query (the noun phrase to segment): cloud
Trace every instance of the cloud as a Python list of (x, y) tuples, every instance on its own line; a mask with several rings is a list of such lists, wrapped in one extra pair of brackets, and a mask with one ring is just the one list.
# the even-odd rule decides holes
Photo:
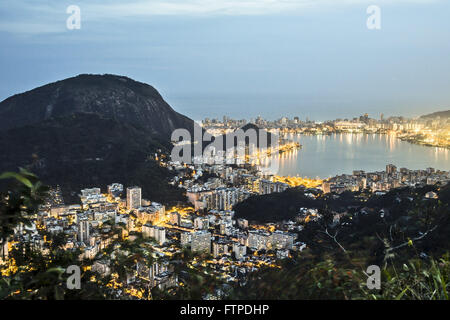
[(60, 23), (65, 21), (65, 9), (62, 11), (48, 3), (36, 3), (29, 0), (20, 0), (9, 3), (3, 2), (5, 3), (0, 4), (0, 32), (6, 32), (16, 34), (23, 34), (27, 35), (44, 34), (62, 32), (65, 30), (65, 24)]
[(264, 15), (284, 13), (298, 13), (311, 8), (365, 4), (375, 4), (383, 5), (385, 4), (432, 3), (440, 0), (335, 0), (164, 0), (134, 0), (126, 2), (119, 2), (110, 0), (99, 3), (87, 2), (86, 6), (96, 13), (96, 16), (113, 16), (118, 17), (141, 16), (164, 15), (194, 15), (201, 16), (206, 15), (210, 16), (219, 15)]
[(145, 1), (141, 0), (126, 4), (103, 4), (95, 6), (98, 13), (102, 13), (123, 16), (150, 15), (249, 15), (272, 14), (283, 12), (294, 9), (297, 10), (312, 5), (318, 1), (310, 0), (199, 0), (169, 1)]
[(4, 5), (0, 4), (0, 15), (2, 19), (0, 26), (0, 31), (14, 33), (34, 34), (45, 33), (56, 33), (65, 32), (65, 19), (67, 19), (66, 8), (73, 4), (80, 6), (83, 18), (87, 21), (97, 21), (109, 19), (124, 19), (136, 17), (157, 16), (205, 16), (209, 17), (229, 15), (272, 15), (284, 13), (293, 14), (298, 14), (308, 10), (351, 5), (368, 5), (376, 3), (381, 6), (392, 4), (427, 4), (443, 0), (302, 0), (131, 0), (127, 1), (111, 0), (79, 0), (75, 1), (61, 0), (40, 1), (32, 0), (16, 0)]

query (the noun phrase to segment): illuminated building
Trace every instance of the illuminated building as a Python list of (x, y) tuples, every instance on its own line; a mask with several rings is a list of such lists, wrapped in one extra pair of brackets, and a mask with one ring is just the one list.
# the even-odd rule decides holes
[(180, 236), (180, 240), (181, 244), (182, 247), (186, 247), (190, 245), (192, 241), (192, 233), (190, 232), (182, 232)]
[(279, 259), (285, 259), (289, 257), (289, 250), (277, 250), (276, 253), (276, 257)]
[(136, 273), (139, 278), (143, 280), (148, 281), (151, 288), (158, 286), (162, 289), (167, 286), (172, 286), (176, 285), (176, 276), (169, 271), (169, 263), (166, 261), (158, 259), (160, 258), (164, 258), (165, 254), (158, 252), (151, 253), (156, 261), (149, 266), (145, 263), (137, 262), (136, 267)]
[(262, 230), (251, 230), (253, 231), (249, 231), (249, 233), (247, 241), (247, 245), (248, 247), (256, 250), (267, 249), (270, 245), (270, 241), (271, 241), (269, 232)]
[(290, 234), (290, 233), (277, 230), (272, 234), (271, 239), (271, 244), (273, 248), (280, 249), (292, 249), (293, 244), (296, 237), (294, 234)]
[(177, 212), (172, 212), (168, 215), (170, 215), (170, 222), (173, 226), (174, 225), (180, 226), (181, 224), (181, 215)]
[(106, 198), (105, 196), (101, 194), (101, 192), (100, 188), (91, 188), (89, 189), (85, 189), (81, 190), (81, 196), (80, 194), (81, 201), (84, 207), (85, 207), (92, 204), (106, 202)]
[(142, 197), (141, 188), (139, 187), (129, 187), (131, 188), (127, 188), (127, 208), (128, 210), (137, 209), (141, 207), (142, 203)]
[(165, 206), (155, 202), (152, 202), (150, 206), (141, 207), (137, 210), (135, 210), (136, 215), (138, 220), (143, 224), (145, 224), (149, 222), (151, 223), (155, 223), (165, 216)]
[(396, 173), (397, 169), (397, 167), (396, 166), (392, 164), (388, 164), (387, 166), (386, 164), (386, 172), (388, 175), (392, 175)]
[(163, 245), (166, 241), (166, 232), (165, 228), (151, 225), (147, 224), (144, 224), (142, 228), (142, 233), (145, 239), (146, 238), (153, 238), (159, 245)]
[(231, 253), (232, 246), (231, 245), (228, 241), (226, 241), (219, 239), (221, 240), (219, 240), (212, 242), (212, 253), (214, 258), (215, 258), (222, 255), (230, 255)]
[(237, 260), (239, 260), (243, 259), (246, 254), (246, 249), (248, 248), (244, 245), (237, 243), (233, 243), (233, 251)]
[(211, 251), (211, 234), (204, 230), (199, 231), (192, 233), (191, 250), (194, 252), (205, 252), (210, 253)]
[(259, 193), (265, 195), (265, 194), (269, 194), (277, 192), (282, 192), (289, 188), (289, 185), (285, 183), (279, 182), (274, 182), (267, 180), (261, 180), (260, 183), (260, 188)]
[(89, 222), (87, 218), (85, 217), (81, 217), (83, 218), (79, 218), (78, 225), (78, 231), (77, 235), (78, 237), (78, 241), (88, 244), (90, 239), (89, 226)]
[(237, 223), (239, 228), (243, 229), (247, 229), (248, 227), (248, 220), (240, 218), (241, 219), (237, 219)]
[(208, 218), (200, 217), (196, 217), (194, 220), (194, 228), (197, 229), (208, 229), (209, 227), (209, 220)]
[(232, 188), (219, 188), (215, 190), (210, 194), (205, 197), (206, 208), (210, 209), (223, 210), (231, 210), (234, 205), (248, 198), (252, 193), (240, 188)]
[(109, 275), (111, 272), (110, 264), (110, 260), (106, 259), (101, 259), (103, 260), (98, 260), (94, 262), (91, 268), (92, 271), (95, 272), (99, 273), (100, 275), (105, 276)]
[(109, 195), (113, 197), (120, 197), (123, 191), (123, 185), (118, 183), (114, 183), (112, 184), (107, 186), (107, 190)]
[(331, 191), (331, 183), (327, 182), (323, 182), (322, 187), (323, 194), (324, 193), (330, 193)]

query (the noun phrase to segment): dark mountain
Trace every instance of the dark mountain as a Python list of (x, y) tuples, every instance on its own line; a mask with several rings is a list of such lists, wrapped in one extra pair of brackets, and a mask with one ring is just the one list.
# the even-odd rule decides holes
[(44, 120), (69, 116), (78, 113), (96, 114), (103, 118), (110, 119), (123, 123), (127, 123), (144, 130), (148, 133), (168, 138), (175, 128), (186, 128), (190, 130), (194, 127), (192, 120), (174, 111), (163, 99), (156, 89), (149, 85), (135, 81), (126, 77), (111, 75), (80, 75), (75, 77), (49, 84), (9, 98), (0, 103), (0, 130), (6, 130), (32, 124), (39, 123)]
[(175, 128), (184, 128), (192, 131), (194, 123), (191, 119), (177, 113), (168, 105), (153, 87), (124, 77), (109, 75), (80, 75), (80, 76), (57, 82), (11, 97), (0, 103), (0, 158), (0, 171), (15, 170), (19, 167), (27, 167), (49, 185), (60, 185), (66, 198), (74, 198), (81, 188), (96, 186), (104, 188), (112, 182), (119, 182), (125, 185), (140, 185), (143, 189), (144, 196), (152, 200), (164, 202), (181, 199), (181, 193), (176, 189), (169, 188), (167, 181), (170, 175), (168, 170), (161, 168), (151, 156), (158, 150), (168, 153), (171, 149), (170, 136)]
[(442, 118), (450, 118), (450, 110), (445, 111), (435, 112), (433, 113), (421, 116), (421, 118), (425, 118), (430, 119), (439, 117)]
[[(238, 147), (238, 141), (237, 134), (238, 130), (242, 130), (245, 136), (245, 146), (248, 147), (250, 143), (250, 136), (255, 135), (256, 137), (256, 147), (269, 147), (272, 145), (272, 141), (278, 138), (271, 133), (265, 130), (260, 128), (256, 125), (252, 123), (249, 123), (231, 133), (214, 137), (210, 140), (213, 142), (221, 139), (223, 142), (223, 150), (225, 151), (227, 148), (227, 141), (233, 147)], [(203, 141), (204, 148), (212, 142), (207, 141)], [(267, 140), (265, 141), (261, 141), (261, 138)]]

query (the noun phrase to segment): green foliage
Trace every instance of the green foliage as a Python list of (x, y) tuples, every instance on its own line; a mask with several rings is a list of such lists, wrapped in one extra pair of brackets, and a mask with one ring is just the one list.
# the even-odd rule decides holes
[(450, 287), (449, 283), (450, 273), (450, 263), (449, 256), (446, 255), (438, 261), (432, 259), (429, 261), (422, 261), (417, 259), (411, 260), (406, 264), (403, 264), (399, 270), (392, 269), (383, 271), (382, 289), (380, 293), (372, 296), (375, 299), (393, 299), (398, 300), (402, 299), (425, 300), (449, 300)]
[[(269, 268), (254, 273), (243, 287), (235, 287), (229, 298), (233, 299), (394, 299), (447, 300), (449, 296), (449, 261), (450, 243), (448, 239), (450, 232), (450, 212), (447, 198), (450, 189), (448, 185), (439, 189), (435, 186), (426, 186), (422, 188), (412, 188), (396, 189), (382, 196), (372, 196), (342, 217), (338, 223), (333, 223), (333, 208), (339, 207), (339, 203), (330, 204), (325, 198), (325, 206), (319, 209), (322, 219), (303, 224), (304, 229), (298, 233), (300, 241), (305, 242), (308, 248), (290, 262), (283, 262), (281, 270)], [(365, 270), (370, 265), (378, 265), (382, 269), (381, 290), (369, 290), (366, 285), (367, 277)], [(282, 200), (291, 204), (301, 199), (293, 192), (273, 195), (270, 199), (258, 198), (260, 213), (265, 216), (265, 205), (272, 209), (271, 201)], [(431, 199), (424, 201), (424, 194), (429, 191), (439, 192), (439, 201)], [(254, 200), (249, 200), (246, 205), (254, 205)], [(346, 199), (359, 195), (347, 194)], [(385, 213), (383, 217), (379, 213), (381, 208)], [(359, 212), (364, 207), (364, 213)]]
[(224, 283), (213, 275), (209, 266), (203, 266), (204, 261), (211, 259), (211, 256), (206, 254), (198, 255), (193, 253), (189, 250), (185, 249), (172, 257), (170, 261), (173, 268), (173, 272), (177, 275), (179, 282), (179, 286), (163, 291), (158, 289), (157, 287), (152, 290), (152, 298), (158, 300), (201, 300), (210, 295), (214, 296), (219, 289), (223, 288)]
[[(0, 267), (0, 271), (6, 274), (0, 278), (0, 299), (42, 299), (51, 300), (55, 299), (78, 298), (103, 297), (104, 295), (99, 289), (88, 285), (88, 276), (82, 277), (83, 289), (70, 291), (66, 286), (67, 274), (65, 274), (65, 268), (70, 265), (82, 265), (78, 259), (80, 251), (67, 251), (62, 248), (63, 240), (60, 235), (46, 234), (49, 245), (47, 255), (29, 245), (20, 242), (14, 245), (8, 256), (9, 263), (5, 266)], [(11, 238), (16, 227), (20, 224), (29, 225), (37, 210), (47, 194), (48, 188), (42, 185), (38, 178), (33, 174), (22, 168), (19, 173), (9, 172), (0, 175), (0, 179), (13, 179), (9, 192), (1, 195), (0, 210), (0, 221), (1, 239), (5, 241)]]
[(343, 265), (332, 256), (328, 255), (319, 259), (310, 252), (305, 252), (293, 262), (287, 260), (282, 266), (282, 270), (270, 268), (263, 269), (251, 275), (249, 280), (245, 286), (235, 288), (232, 293), (228, 298), (233, 299), (266, 299), (270, 300), (311, 299), (350, 299), (356, 297), (361, 292), (360, 288), (363, 280), (362, 273), (348, 265)]
[(13, 233), (14, 228), (21, 223), (27, 226), (30, 226), (30, 218), (35, 214), (38, 207), (42, 202), (42, 200), (48, 190), (48, 188), (44, 186), (39, 182), (37, 177), (33, 174), (22, 168), (21, 168), (19, 173), (11, 172), (7, 172), (0, 175), (0, 179), (13, 179), (13, 184), (11, 190), (4, 194), (0, 195), (0, 241), (6, 241)]
[(323, 299), (330, 300), (401, 300), (448, 300), (450, 291), (449, 279), (450, 275), (450, 262), (447, 254), (437, 262), (433, 259), (426, 261), (414, 259), (403, 265), (394, 265), (382, 270), (381, 285), (381, 290), (369, 290), (366, 285), (367, 278), (363, 268), (353, 266), (339, 262), (331, 256), (324, 257), (326, 260), (318, 259), (306, 253), (291, 265), (284, 265), (282, 271), (271, 269), (264, 269), (252, 274), (245, 286), (235, 288), (227, 298), (232, 299), (295, 300)]

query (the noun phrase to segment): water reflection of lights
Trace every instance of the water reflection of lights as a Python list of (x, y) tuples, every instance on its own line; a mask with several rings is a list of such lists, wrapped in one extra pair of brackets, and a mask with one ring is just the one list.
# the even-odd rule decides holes
[(347, 134), (345, 138), (346, 138), (347, 144), (351, 145), (353, 142), (353, 134)]
[(401, 167), (407, 167), (413, 169), (419, 169), (428, 166), (443, 170), (448, 170), (449, 149), (445, 148), (421, 146), (404, 141), (395, 133), (387, 132), (386, 134), (368, 133), (357, 133), (349, 134), (333, 133), (329, 135), (304, 135), (298, 134), (294, 135), (294, 141), (302, 143), (302, 149), (287, 153), (279, 158), (279, 174), (284, 176), (289, 175), (296, 175), (300, 172), (307, 172), (311, 178), (322, 171), (325, 173), (319, 175), (323, 178), (330, 175), (331, 170), (336, 173), (351, 173), (354, 167), (367, 170), (378, 170), (388, 163), (393, 163)]
[(444, 159), (447, 160), (448, 160), (448, 157), (449, 149), (436, 147), (434, 150), (433, 154), (435, 159), (437, 160), (441, 157), (439, 156), (444, 156)]

